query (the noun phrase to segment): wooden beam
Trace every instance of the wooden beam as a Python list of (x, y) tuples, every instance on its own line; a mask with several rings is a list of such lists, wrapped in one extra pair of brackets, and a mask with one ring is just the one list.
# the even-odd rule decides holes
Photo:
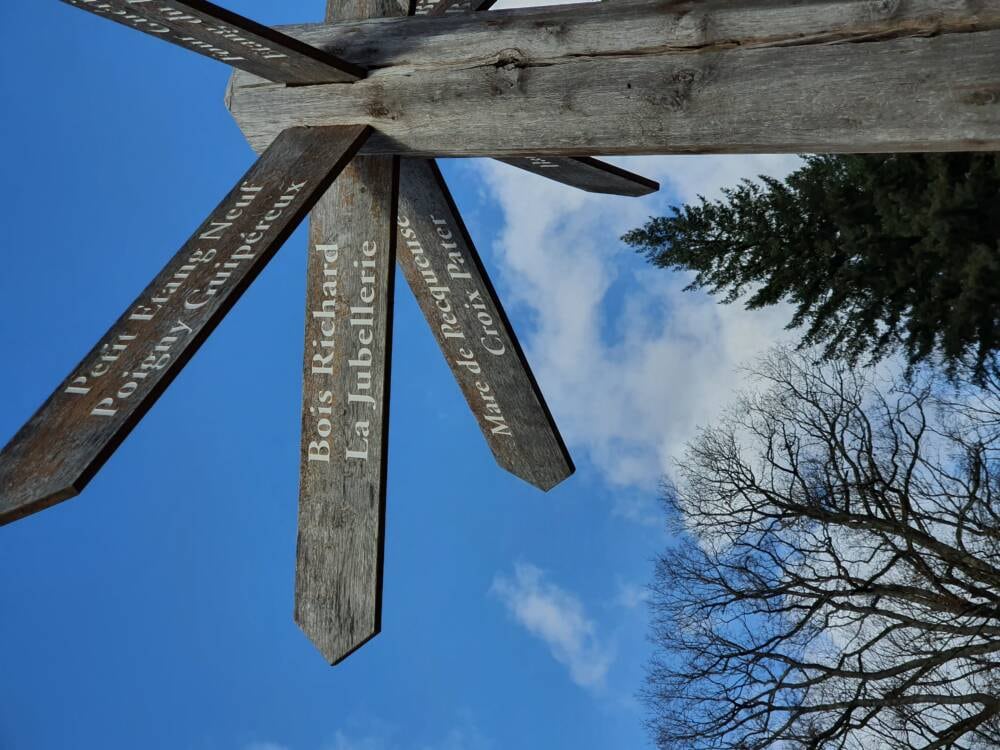
[[(974, 11), (963, 1), (902, 0), (876, 4), (863, 0), (751, 4), (713, 0), (694, 5), (662, 0), (608, 3), (374, 21), (336, 26), (299, 27), (288, 31), (336, 53), (351, 51), (360, 64), (373, 68), (367, 79), (349, 87), (278, 88), (237, 73), (230, 91), (229, 106), (255, 149), (264, 147), (280, 129), (292, 124), (345, 124), (360, 117), (377, 131), (366, 146), (366, 152), (432, 156), (576, 156), (589, 154), (1000, 150), (1000, 6), (980, 4)], [(461, 137), (455, 137), (455, 122), (462, 122)]]
[(407, 15), (409, 11), (409, 0), (326, 0), (326, 8), (325, 19), (329, 23), (385, 17), (394, 17)]
[(280, 136), (99, 342), (0, 453), (0, 526), (77, 495), (147, 412), (352, 157), (368, 133), (365, 125), (342, 128), (289, 130)]
[[(655, 192), (660, 188), (658, 183), (591, 157), (574, 158), (560, 157), (539, 158), (534, 156), (502, 159), (508, 164), (569, 186), (590, 192), (638, 197)], [(463, 13), (487, 10), (493, 5), (493, 0), (418, 0), (414, 15), (442, 15), (446, 13)]]
[(331, 664), (338, 663), (380, 632), (385, 531), (386, 473), (388, 454), (391, 339), (395, 263), (399, 160), (393, 157), (362, 157), (353, 160), (313, 212), (310, 225), (307, 294), (295, 607), (295, 621)]
[(471, 238), (434, 160), (406, 159), (401, 166), (398, 262), (499, 466), (546, 492), (575, 472), (573, 463)]
[[(400, 252), (396, 256), (409, 286), (499, 466), (546, 492), (574, 473), (573, 463), (460, 213), (434, 160), (408, 159), (401, 165), (399, 214)], [(488, 8), (491, 1), (453, 3), (448, 0), (427, 0), (416, 9), (432, 16), (450, 12), (471, 12)], [(576, 160), (559, 159), (543, 163), (550, 172), (580, 175), (570, 163)], [(526, 169), (533, 171), (541, 166), (536, 158)], [(600, 171), (601, 162), (597, 162), (591, 173)]]
[(456, 13), (474, 12), (487, 10), (495, 4), (496, 0), (416, 0), (413, 16), (432, 16)]
[(278, 83), (305, 84), (352, 82), (364, 76), (363, 69), (288, 36), (204, 0), (65, 0), (61, 0), (70, 5), (83, 9), (176, 45)]
[[(398, 196), (399, 159), (391, 156), (356, 158), (317, 204), (311, 215), (306, 295), (305, 347), (295, 601), (295, 620), (328, 662), (336, 665), (381, 631), (392, 330)], [(327, 17), (353, 18), (404, 13), (395, 0), (327, 0)]]
[(590, 192), (635, 197), (641, 197), (659, 191), (659, 183), (598, 159), (587, 157), (533, 157), (501, 157), (500, 161), (566, 185)]

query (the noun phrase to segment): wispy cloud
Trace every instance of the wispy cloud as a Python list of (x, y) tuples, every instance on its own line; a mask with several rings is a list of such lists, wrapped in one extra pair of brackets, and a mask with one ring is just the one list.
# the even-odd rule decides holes
[[(533, 369), (572, 449), (584, 452), (612, 485), (637, 489), (648, 496), (699, 425), (712, 421), (739, 385), (739, 366), (782, 338), (790, 314), (781, 308), (749, 313), (738, 304), (722, 305), (705, 294), (684, 292), (687, 276), (625, 262), (632, 252), (618, 240), (623, 232), (666, 210), (664, 195), (688, 202), (700, 194), (715, 198), (720, 188), (761, 173), (784, 176), (799, 163), (796, 157), (784, 156), (637, 157), (619, 162), (662, 181), (662, 194), (641, 200), (592, 195), (563, 186), (494, 161), (477, 162), (490, 192), (503, 211), (503, 224), (492, 253), (499, 264), (505, 302), (519, 308), (534, 325), (522, 333)], [(645, 509), (626, 504), (615, 513), (641, 521), (650, 518)]]
[[(442, 735), (429, 741), (414, 739), (390, 723), (370, 718), (352, 727), (350, 731), (339, 729), (334, 732), (331, 739), (319, 745), (319, 750), (493, 750), (494, 745), (481, 731), (471, 716), (460, 715), (458, 721)], [(293, 750), (293, 748), (270, 741), (256, 741), (244, 746), (242, 750)]]
[(616, 604), (627, 609), (633, 609), (650, 600), (650, 591), (644, 586), (637, 585), (633, 583), (620, 583), (619, 586), (618, 594), (615, 600)]
[(478, 729), (473, 723), (468, 723), (454, 728), (441, 740), (431, 745), (424, 745), (420, 750), (492, 750), (493, 744)]
[(368, 736), (353, 736), (346, 734), (342, 731), (338, 730), (335, 734), (332, 743), (326, 746), (323, 750), (390, 750), (390, 746), (386, 738), (380, 735)]
[(512, 577), (499, 574), (495, 577), (491, 591), (499, 597), (515, 620), (533, 635), (544, 641), (557, 661), (566, 666), (573, 681), (583, 687), (600, 687), (614, 658), (612, 650), (598, 638), (594, 622), (587, 617), (582, 604), (577, 597), (545, 579), (543, 571), (531, 564), (517, 563)]

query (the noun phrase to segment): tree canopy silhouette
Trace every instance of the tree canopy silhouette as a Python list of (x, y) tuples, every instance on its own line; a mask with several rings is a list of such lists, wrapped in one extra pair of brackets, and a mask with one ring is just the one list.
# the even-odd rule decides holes
[(893, 380), (838, 362), (817, 365), (804, 353), (778, 349), (755, 370), (762, 390), (739, 401), (717, 425), (693, 440), (664, 496), (679, 539), (658, 561), (651, 601), (657, 652), (649, 672), (646, 696), (653, 712), (651, 727), (661, 750), (938, 749), (983, 750), (1000, 747), (1000, 381), (988, 378), (981, 389), (959, 379), (941, 383), (923, 373)]
[(878, 360), (892, 352), (903, 351), (912, 365), (935, 355), (952, 370), (968, 357), (980, 377), (1000, 343), (1000, 155), (987, 153), (810, 156), (785, 182), (766, 177), (724, 191), (724, 199), (674, 207), (671, 216), (654, 218), (622, 238), (659, 267), (692, 271), (696, 274), (689, 288), (702, 288), (732, 301), (747, 294), (747, 308), (760, 308), (787, 300), (795, 309), (789, 328), (804, 327), (803, 346), (820, 345), (827, 357)]

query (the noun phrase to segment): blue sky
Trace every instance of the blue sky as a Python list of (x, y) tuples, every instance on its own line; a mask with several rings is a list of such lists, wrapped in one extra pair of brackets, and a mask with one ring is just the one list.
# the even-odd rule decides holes
[[(679, 292), (685, 281), (647, 267), (616, 241), (621, 232), (672, 202), (764, 170), (779, 175), (795, 163), (787, 157), (676, 157), (620, 161), (665, 182), (663, 192), (644, 201), (590, 196), (486, 160), (443, 162), (443, 168), (576, 461), (579, 473), (546, 495), (497, 468), (401, 276), (397, 286), (383, 634), (338, 668), (329, 668), (292, 621), (305, 247), (302, 230), (290, 240), (163, 397), (80, 497), (0, 530), (0, 750), (122, 749), (263, 750), (461, 750), (649, 747), (636, 694), (648, 652), (642, 590), (666, 538), (656, 507), (656, 481), (693, 430), (716, 414), (739, 382), (736, 366), (780, 335), (781, 314), (751, 314)], [(0, 8), (6, 43), (0, 49), (1, 128), (7, 151), (0, 174), (0, 352), (0, 441), (6, 442), (197, 226), (255, 158), (221, 103), (228, 71), (220, 65), (51, 0), (7, 0)], [(232, 0), (226, 6), (270, 24), (319, 20), (322, 0)]]

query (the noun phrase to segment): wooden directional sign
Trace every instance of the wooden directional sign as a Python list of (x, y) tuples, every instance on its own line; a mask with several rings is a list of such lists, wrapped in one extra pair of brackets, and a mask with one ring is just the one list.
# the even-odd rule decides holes
[[(295, 620), (330, 662), (338, 663), (380, 631), (382, 606), (390, 363), (395, 263), (397, 259), (499, 465), (545, 491), (574, 473), (573, 464), (450, 193), (433, 161), (384, 155), (353, 159), (370, 134), (368, 125), (307, 123), (267, 134), (270, 145), (259, 161), (66, 380), (0, 454), (0, 525), (76, 495), (148, 410), (304, 216), (312, 208), (308, 262)], [(62, 0), (240, 68), (246, 85), (273, 91), (260, 77), (300, 90), (336, 88), (305, 85), (355, 81), (365, 71), (310, 45), (312, 31), (297, 40), (200, 0)], [(586, 156), (522, 157), (519, 151), (503, 159), (515, 166), (588, 190), (640, 196), (657, 188), (656, 183)], [(455, 15), (490, 8), (492, 0), (327, 0), (327, 20), (369, 19), (411, 13), (428, 16)], [(394, 36), (352, 49), (357, 31), (348, 29), (343, 40), (325, 40), (322, 49), (351, 48), (350, 60), (410, 55)], [(370, 88), (338, 87), (350, 106), (359, 93), (370, 98), (362, 121), (394, 116), (377, 92), (387, 79)], [(487, 79), (509, 63), (486, 69)]]
[[(317, 206), (311, 225), (303, 397), (296, 620), (331, 662), (338, 662), (378, 632), (380, 626), (394, 261), (398, 262), (499, 464), (545, 490), (572, 474), (573, 465), (456, 207), (434, 163), (415, 157), (487, 155), (569, 185), (596, 192), (643, 196), (657, 184), (587, 156), (588, 152), (631, 153), (990, 150), (1000, 147), (996, 62), (1000, 49), (1000, 12), (989, 3), (890, 2), (740, 3), (729, 0), (638, 0), (504, 11), (496, 17), (475, 17), (493, 0), (326, 0), (328, 24), (273, 31), (202, 0), (62, 0), (237, 67), (226, 102), (262, 158), (0, 454), (0, 525), (77, 494), (158, 397), (337, 175), (342, 175)], [(375, 18), (405, 14), (410, 7), (421, 19)], [(362, 145), (365, 156), (346, 166)], [(356, 81), (350, 86), (305, 85)]]
[[(592, 192), (637, 197), (643, 196), (659, 190), (659, 184), (638, 175), (591, 157), (568, 158), (564, 157), (512, 157), (499, 160), (511, 165), (573, 187)], [(473, 12), (487, 10), (494, 4), (495, 0), (418, 0), (414, 15), (437, 15)]]
[(0, 453), (0, 524), (10, 522), (78, 494), (162, 393), (359, 148), (368, 132), (364, 126), (288, 130), (281, 135), (54, 393)]
[[(339, 662), (381, 631), (392, 319), (396, 242), (395, 224), (399, 171), (397, 157), (370, 157), (353, 160), (315, 207), (311, 216), (308, 265), (295, 607), (295, 621), (331, 664)], [(328, 14), (359, 16), (402, 14), (395, 0), (329, 0)]]
[(436, 165), (431, 160), (405, 159), (401, 165), (398, 262), (499, 465), (542, 490), (549, 490), (572, 474), (574, 466), (473, 243)]
[(86, 10), (275, 82), (291, 84), (312, 84), (355, 81), (365, 76), (364, 70), (293, 38), (203, 0), (61, 0), (69, 4)]
[[(655, 192), (661, 188), (657, 182), (591, 157), (569, 157), (551, 156), (546, 158), (536, 157), (512, 157), (500, 160), (511, 165), (588, 192), (637, 197)], [(339, 9), (338, 13), (327, 16), (327, 21), (395, 15), (401, 15), (395, 0), (380, 0), (376, 5), (362, 0), (330, 0), (330, 5)], [(435, 16), (486, 10), (493, 5), (493, 0), (418, 0), (413, 15)], [(361, 59), (373, 52), (369, 49), (349, 49)], [(238, 87), (244, 79), (237, 77), (229, 85)], [(292, 32), (301, 35), (302, 27), (293, 27)], [(378, 12), (361, 13), (361, 9), (370, 11), (374, 8)], [(393, 40), (387, 40), (390, 47)]]
[(640, 197), (659, 191), (659, 183), (595, 158), (587, 157), (510, 157), (498, 159), (503, 162), (540, 175), (572, 187), (595, 193), (610, 194), (634, 197)]
[(387, 456), (390, 366), (398, 168), (394, 157), (356, 158), (313, 212), (310, 225), (303, 394), (302, 434), (295, 620), (331, 664), (338, 662), (380, 631)]

